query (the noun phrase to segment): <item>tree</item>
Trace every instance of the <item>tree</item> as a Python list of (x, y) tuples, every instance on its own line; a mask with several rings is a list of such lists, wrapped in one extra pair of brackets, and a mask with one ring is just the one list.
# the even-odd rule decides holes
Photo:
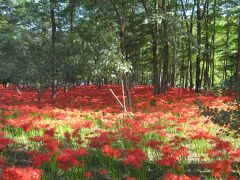
[(163, 46), (163, 74), (161, 82), (160, 92), (162, 93), (166, 93), (168, 89), (168, 71), (169, 57), (168, 52), (169, 54), (168, 37), (168, 26), (167, 19), (166, 0), (162, 0), (162, 7), (163, 15), (166, 17), (163, 20), (163, 35), (164, 39)]
[(238, 20), (238, 44), (237, 59), (237, 74), (236, 72), (237, 76), (237, 82), (236, 89), (237, 99), (240, 100), (240, 17)]

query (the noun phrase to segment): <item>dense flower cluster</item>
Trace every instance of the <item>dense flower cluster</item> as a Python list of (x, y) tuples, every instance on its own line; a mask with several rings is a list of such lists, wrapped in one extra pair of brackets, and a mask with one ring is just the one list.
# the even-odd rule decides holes
[[(40, 179), (41, 173), (40, 168), (47, 169), (55, 164), (58, 172), (64, 172), (69, 171), (74, 172), (75, 168), (80, 168), (81, 178), (89, 179), (103, 176), (109, 179), (118, 172), (124, 171), (124, 178), (129, 180), (140, 179), (136, 176), (144, 167), (147, 173), (150, 168), (144, 164), (154, 164), (156, 169), (160, 167), (166, 171), (163, 178), (167, 180), (180, 180), (201, 179), (197, 177), (181, 173), (186, 172), (181, 164), (196, 161), (204, 168), (211, 172), (213, 177), (233, 179), (232, 175), (234, 162), (240, 162), (240, 149), (229, 140), (224, 140), (211, 130), (216, 130), (220, 128), (201, 116), (197, 103), (208, 106), (227, 108), (226, 102), (233, 101), (232, 97), (207, 94), (198, 95), (189, 90), (180, 88), (170, 88), (168, 93), (164, 95), (152, 96), (152, 86), (135, 86), (131, 92), (134, 108), (126, 107), (132, 117), (127, 117), (109, 90), (111, 88), (117, 95), (122, 100), (122, 92), (119, 86), (112, 85), (99, 89), (95, 86), (85, 86), (74, 89), (70, 88), (68, 94), (60, 90), (57, 97), (54, 101), (50, 100), (50, 91), (46, 91), (45, 97), (41, 102), (37, 101), (34, 91), (24, 91), (20, 96), (14, 88), (4, 89), (0, 87), (0, 101), (5, 103), (0, 103), (0, 130), (4, 129), (0, 134), (0, 153), (4, 151), (0, 157), (0, 168), (4, 167), (2, 171), (2, 179), (6, 180), (21, 179)], [(22, 130), (22, 134), (27, 133), (26, 142), (36, 143), (36, 150), (28, 151), (31, 165), (40, 169), (10, 167), (5, 156), (7, 148), (10, 144), (17, 145), (17, 141), (6, 136), (9, 128)], [(33, 131), (42, 132), (32, 137)], [(118, 169), (113, 172), (112, 162)], [(198, 147), (202, 141), (206, 147)]]
[(58, 164), (60, 168), (67, 170), (72, 167), (75, 166), (81, 166), (84, 164), (81, 162), (79, 162), (78, 157), (83, 156), (89, 155), (88, 154), (88, 153), (85, 149), (81, 148), (80, 149), (73, 151), (75, 150), (69, 149), (64, 149), (59, 155), (58, 153), (57, 160)]
[(6, 167), (8, 168), (4, 168), (2, 172), (2, 176), (1, 179), (4, 180), (40, 180), (41, 178), (42, 171), (39, 169), (35, 169), (31, 167), (23, 167), (25, 168), (17, 167)]

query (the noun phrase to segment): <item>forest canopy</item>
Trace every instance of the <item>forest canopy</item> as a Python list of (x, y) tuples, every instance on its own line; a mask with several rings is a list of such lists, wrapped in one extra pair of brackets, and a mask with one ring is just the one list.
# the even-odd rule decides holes
[(239, 36), (240, 6), (238, 0), (174, 0), (170, 1), (162, 0), (93, 0), (2, 0), (0, 4), (0, 79), (2, 83), (8, 82), (14, 84), (29, 84), (40, 89), (51, 85), (53, 98), (56, 93), (56, 87), (60, 84), (64, 85), (78, 83), (91, 83), (102, 84), (117, 83), (121, 78), (128, 84), (141, 84), (154, 85), (154, 95), (167, 92), (169, 86), (178, 86), (193, 89), (197, 92), (203, 88), (207, 90), (217, 88), (236, 90), (239, 96), (240, 69)]

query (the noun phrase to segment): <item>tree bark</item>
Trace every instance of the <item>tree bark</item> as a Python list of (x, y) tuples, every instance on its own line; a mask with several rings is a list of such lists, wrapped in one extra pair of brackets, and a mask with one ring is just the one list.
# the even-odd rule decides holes
[(240, 17), (238, 20), (238, 46), (237, 61), (237, 74), (236, 72), (237, 78), (236, 89), (237, 99), (240, 100)]
[(177, 55), (178, 49), (177, 39), (175, 35), (175, 38), (173, 48), (173, 57), (172, 70), (171, 85), (173, 87), (177, 86), (176, 85), (177, 71), (178, 63), (178, 59)]
[(195, 91), (198, 92), (199, 92), (201, 87), (200, 74), (200, 61), (201, 45), (201, 19), (202, 21), (201, 17), (200, 2), (200, 0), (197, 0), (197, 47), (196, 64), (196, 76)]
[(230, 31), (229, 20), (229, 14), (227, 14), (227, 18), (226, 27), (227, 25), (226, 34), (226, 53), (225, 53), (226, 55), (224, 59), (223, 75), (223, 77), (224, 83), (227, 79), (227, 69), (229, 58), (229, 35)]
[(162, 0), (162, 9), (164, 16), (165, 14), (165, 19), (163, 19), (163, 35), (164, 39), (163, 46), (163, 74), (161, 82), (160, 92), (162, 93), (166, 93), (168, 89), (168, 69), (169, 57), (168, 53), (169, 49), (168, 42), (168, 24), (166, 18), (166, 0)]
[(56, 46), (56, 29), (55, 12), (55, 8), (56, 4), (55, 0), (50, 0), (50, 15), (51, 21), (52, 35), (51, 39), (52, 43), (51, 48), (51, 79), (51, 84), (52, 92), (51, 97), (53, 100), (56, 96), (56, 87), (57, 83), (56, 74), (56, 56), (55, 52)]
[(157, 25), (155, 24), (153, 29), (152, 36), (152, 54), (153, 58), (152, 60), (153, 76), (153, 83), (152, 83), (154, 87), (154, 95), (158, 95), (159, 93), (159, 89), (160, 83), (159, 76), (158, 71), (159, 73), (158, 66), (158, 48), (157, 31)]
[[(154, 88), (153, 93), (154, 95), (158, 95), (160, 92), (160, 81), (159, 77), (158, 62), (158, 28), (158, 24), (155, 22), (152, 28), (150, 25), (150, 29), (152, 30), (151, 34), (152, 40), (152, 84)], [(150, 13), (145, 0), (142, 0), (142, 3), (145, 10), (145, 13), (148, 15)], [(157, 15), (158, 12), (158, 0), (154, 1), (154, 10)]]
[(213, 28), (212, 43), (212, 61), (211, 68), (212, 66), (211, 71), (211, 87), (214, 87), (214, 76), (215, 66), (214, 68), (215, 62), (215, 42), (216, 26), (216, 6), (217, 0), (214, 0), (213, 14), (214, 18)]
[(208, 26), (209, 22), (208, 18), (209, 4), (207, 0), (206, 12), (205, 21), (205, 54), (204, 52), (205, 58), (204, 57), (206, 64), (205, 63), (206, 67), (207, 68), (205, 68), (203, 76), (204, 76), (204, 87), (207, 91), (210, 87), (209, 76), (209, 68), (210, 64), (209, 55), (209, 31), (208, 33), (209, 29)]

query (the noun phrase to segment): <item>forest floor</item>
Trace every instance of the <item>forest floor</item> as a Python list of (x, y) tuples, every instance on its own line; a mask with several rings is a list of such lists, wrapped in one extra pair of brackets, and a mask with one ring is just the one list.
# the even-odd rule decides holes
[[(135, 86), (131, 92), (134, 108), (127, 108), (130, 118), (125, 112), (110, 91), (111, 88), (119, 99), (123, 99), (121, 87), (111, 85), (100, 88), (93, 86), (84, 86), (69, 89), (66, 94), (60, 89), (54, 102), (50, 98), (50, 90), (46, 92), (42, 101), (37, 101), (36, 92), (31, 90), (23, 91), (21, 95), (13, 86), (7, 89), (0, 86), (0, 176), (4, 180), (22, 179), (26, 180), (49, 179), (96, 179), (101, 180), (108, 179), (145, 180), (170, 179), (240, 179), (240, 163), (239, 112), (239, 108), (234, 102), (234, 94), (222, 95), (216, 95), (209, 93), (197, 93), (181, 88), (171, 88), (166, 95), (152, 96), (152, 86)], [(223, 115), (219, 116), (220, 111)]]

